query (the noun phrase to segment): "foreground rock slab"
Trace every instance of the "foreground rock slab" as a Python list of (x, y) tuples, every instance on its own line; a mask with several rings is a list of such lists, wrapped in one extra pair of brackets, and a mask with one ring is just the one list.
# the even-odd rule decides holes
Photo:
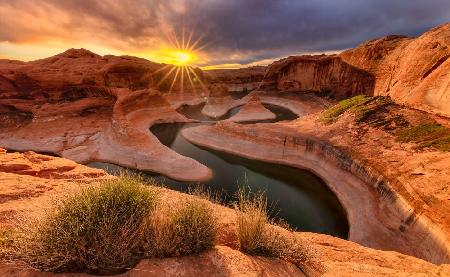
[[(93, 184), (105, 178), (113, 178), (102, 171), (82, 166), (65, 159), (31, 153), (22, 154), (18, 153), (6, 153), (1, 149), (0, 154), (0, 164), (8, 164), (9, 166), (0, 168), (0, 185), (3, 189), (3, 196), (7, 187), (19, 189), (23, 193), (15, 193), (15, 198), (5, 199), (0, 204), (1, 215), (0, 220), (0, 228), (13, 228), (16, 217), (34, 213), (30, 207), (42, 208), (54, 197), (68, 193), (86, 184)], [(219, 217), (220, 231), (218, 245), (209, 251), (195, 256), (161, 259), (149, 259), (143, 260), (126, 272), (116, 276), (206, 276), (210, 275), (219, 276), (304, 276), (303, 272), (296, 266), (287, 262), (272, 258), (247, 255), (237, 250), (233, 235), (236, 227), (235, 211), (223, 206), (214, 205), (214, 209)], [(450, 265), (437, 266), (419, 259), (394, 252), (376, 250), (364, 247), (355, 243), (325, 235), (309, 233), (296, 233), (308, 243), (315, 255), (315, 262), (321, 265), (319, 271), (307, 272), (308, 276), (320, 275), (325, 276), (447, 276), (450, 272)], [(33, 276), (62, 276), (62, 274), (44, 273), (21, 264), (10, 263), (0, 263), (0, 275), (24, 277)], [(162, 195), (166, 201), (184, 201), (188, 195), (166, 189), (161, 189)], [(72, 273), (63, 276), (91, 276), (87, 274)], [(33, 171), (23, 171), (19, 168), (33, 168)], [(40, 174), (47, 171), (57, 175)], [(28, 193), (31, 191), (38, 191), (41, 193)]]

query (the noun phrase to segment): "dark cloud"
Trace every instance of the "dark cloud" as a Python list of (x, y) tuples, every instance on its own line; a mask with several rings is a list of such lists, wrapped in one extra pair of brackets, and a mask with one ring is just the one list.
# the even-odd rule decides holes
[[(336, 50), (352, 47), (365, 40), (390, 34), (417, 35), (433, 26), (450, 21), (450, 0), (255, 0), (138, 0), (124, 1), (102, 0), (91, 1), (71, 0), (62, 1), (56, 0), (27, 1), (23, 0), (3, 0), (0, 4), (0, 41), (20, 42), (58, 36), (65, 38), (75, 37), (80, 33), (88, 34), (84, 39), (100, 40), (115, 47), (128, 48), (143, 48), (150, 47), (161, 38), (165, 39), (168, 32), (173, 31), (180, 37), (184, 28), (188, 34), (191, 29), (195, 29), (194, 40), (204, 34), (203, 43), (211, 43), (205, 50), (211, 63), (246, 63), (263, 59), (307, 52), (316, 52)], [(29, 26), (26, 15), (33, 17), (35, 26)]]
[(217, 41), (216, 46), (227, 50), (240, 51), (251, 51), (259, 53), (257, 57), (244, 60), (246, 62), (281, 54), (337, 50), (352, 47), (361, 42), (372, 38), (392, 34), (417, 35), (435, 25), (450, 21), (450, 2), (446, 0), (314, 0), (307, 1), (295, 0), (270, 0), (266, 1), (254, 0), (238, 0), (212, 1), (201, 1), (197, 8), (188, 10), (185, 17), (199, 22), (199, 28), (208, 32), (207, 40)]

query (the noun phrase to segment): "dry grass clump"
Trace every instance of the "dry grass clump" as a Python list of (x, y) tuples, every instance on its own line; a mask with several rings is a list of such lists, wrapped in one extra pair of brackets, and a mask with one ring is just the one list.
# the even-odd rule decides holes
[(265, 228), (263, 235), (263, 240), (261, 241), (260, 250), (261, 254), (265, 255), (274, 256), (293, 263), (297, 265), (302, 265), (310, 261), (313, 255), (311, 251), (305, 242), (297, 236), (295, 234), (292, 230), (281, 232), (281, 230), (275, 227), (271, 226)]
[(260, 252), (260, 248), (263, 238), (263, 234), (266, 225), (270, 221), (267, 212), (267, 200), (261, 192), (252, 195), (243, 189), (239, 189), (237, 196), (238, 200), (235, 204), (235, 209), (237, 213), (237, 235), (240, 249), (245, 252), (255, 254)]
[(38, 218), (21, 222), (19, 230), (13, 237), (0, 233), (0, 253), (3, 259), (7, 258), (22, 262), (40, 270), (56, 272), (86, 272), (98, 274), (107, 274), (118, 273), (131, 266), (144, 257), (169, 257), (196, 254), (214, 247), (217, 234), (217, 222), (212, 205), (208, 200), (211, 194), (205, 191), (195, 190), (199, 197), (190, 197), (185, 201), (180, 201), (174, 207), (165, 202), (159, 201), (159, 189), (153, 186), (146, 186), (142, 177), (121, 172), (119, 178), (102, 181), (100, 184), (84, 187), (78, 192), (55, 202), (55, 206)]
[(269, 219), (267, 208), (267, 200), (263, 193), (257, 193), (252, 195), (241, 188), (238, 193), (238, 200), (235, 205), (235, 209), (237, 214), (237, 235), (240, 249), (245, 252), (252, 254), (256, 254), (268, 256), (277, 257), (293, 263), (300, 267), (310, 260), (312, 255), (306, 244), (291, 230), (284, 230), (280, 227), (268, 225), (274, 222)]
[(210, 202), (203, 199), (195, 198), (190, 200), (175, 209), (169, 209), (169, 207), (164, 207), (158, 208), (158, 212), (149, 219), (145, 237), (144, 248), (145, 255), (151, 257), (170, 257), (197, 254), (212, 248), (216, 240), (218, 228), (217, 225), (217, 220)]
[(123, 175), (117, 179), (105, 180), (99, 185), (86, 187), (76, 194), (57, 201), (55, 208), (41, 219), (24, 225), (19, 235), (15, 239), (15, 254), (18, 258), (36, 268), (47, 271), (71, 271), (100, 273), (105, 270), (111, 272), (131, 265), (142, 240), (146, 220), (154, 209), (157, 199), (157, 192), (141, 185), (143, 180), (137, 176)]

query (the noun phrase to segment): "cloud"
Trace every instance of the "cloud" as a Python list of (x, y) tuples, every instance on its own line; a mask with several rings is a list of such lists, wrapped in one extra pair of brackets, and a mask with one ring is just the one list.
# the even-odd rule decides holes
[(140, 53), (160, 46), (173, 39), (172, 33), (181, 38), (184, 29), (187, 38), (190, 30), (194, 29), (193, 41), (202, 36), (202, 44), (209, 44), (203, 51), (206, 64), (230, 63), (245, 64), (266, 59), (307, 52), (331, 51), (352, 47), (371, 38), (392, 34), (416, 35), (435, 25), (450, 21), (450, 6), (447, 0), (304, 0), (133, 0), (129, 1), (95, 0), (91, 1), (71, 0), (62, 1), (58, 0), (1, 0), (0, 5), (0, 43), (47, 45), (82, 45), (87, 42), (126, 53)]

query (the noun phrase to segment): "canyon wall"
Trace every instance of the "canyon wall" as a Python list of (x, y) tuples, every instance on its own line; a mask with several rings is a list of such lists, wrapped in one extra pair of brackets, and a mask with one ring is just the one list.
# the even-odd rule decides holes
[(398, 103), (429, 112), (450, 116), (450, 22), (443, 25), (436, 27), (416, 38), (392, 35), (379, 39), (369, 41), (355, 48), (345, 51), (339, 55), (327, 56), (308, 56), (290, 57), (274, 63), (269, 67), (263, 87), (281, 90), (300, 90), (315, 91), (325, 93), (331, 92), (337, 98), (359, 94), (378, 95), (388, 95)]
[(317, 91), (331, 94), (338, 98), (344, 98), (352, 95), (363, 94), (369, 95), (373, 94), (375, 78), (370, 74), (347, 63), (337, 56), (329, 56), (323, 55), (321, 56), (310, 56), (290, 57), (273, 63), (268, 70), (263, 84), (261, 88), (268, 89), (276, 89), (284, 91), (288, 90), (299, 91)]
[(423, 110), (448, 116), (450, 116), (450, 23), (436, 27), (416, 38), (411, 38), (396, 36), (390, 36), (380, 39), (370, 41), (356, 48), (343, 52), (340, 56), (343, 60), (376, 76), (375, 95), (388, 95), (397, 102), (406, 105)]
[(253, 90), (259, 87), (260, 84), (263, 79), (267, 69), (267, 67), (263, 66), (256, 66), (252, 67), (237, 69), (222, 69), (210, 70), (204, 71), (204, 77), (207, 82), (211, 84), (218, 84), (227, 85), (229, 92), (244, 92)]
[[(70, 49), (62, 53), (45, 59), (27, 62), (7, 60), (0, 60), (0, 99), (18, 99), (51, 102), (69, 102), (84, 98), (109, 97), (111, 88), (124, 88), (132, 91), (146, 89), (157, 89), (161, 91), (166, 91), (171, 88), (175, 90), (182, 86), (180, 79), (173, 83), (177, 67), (170, 65), (159, 64), (140, 58), (128, 56), (115, 56), (109, 55), (101, 56), (84, 49)], [(192, 70), (202, 79), (202, 72), (198, 69)], [(191, 88), (187, 77), (183, 84), (187, 88)]]

